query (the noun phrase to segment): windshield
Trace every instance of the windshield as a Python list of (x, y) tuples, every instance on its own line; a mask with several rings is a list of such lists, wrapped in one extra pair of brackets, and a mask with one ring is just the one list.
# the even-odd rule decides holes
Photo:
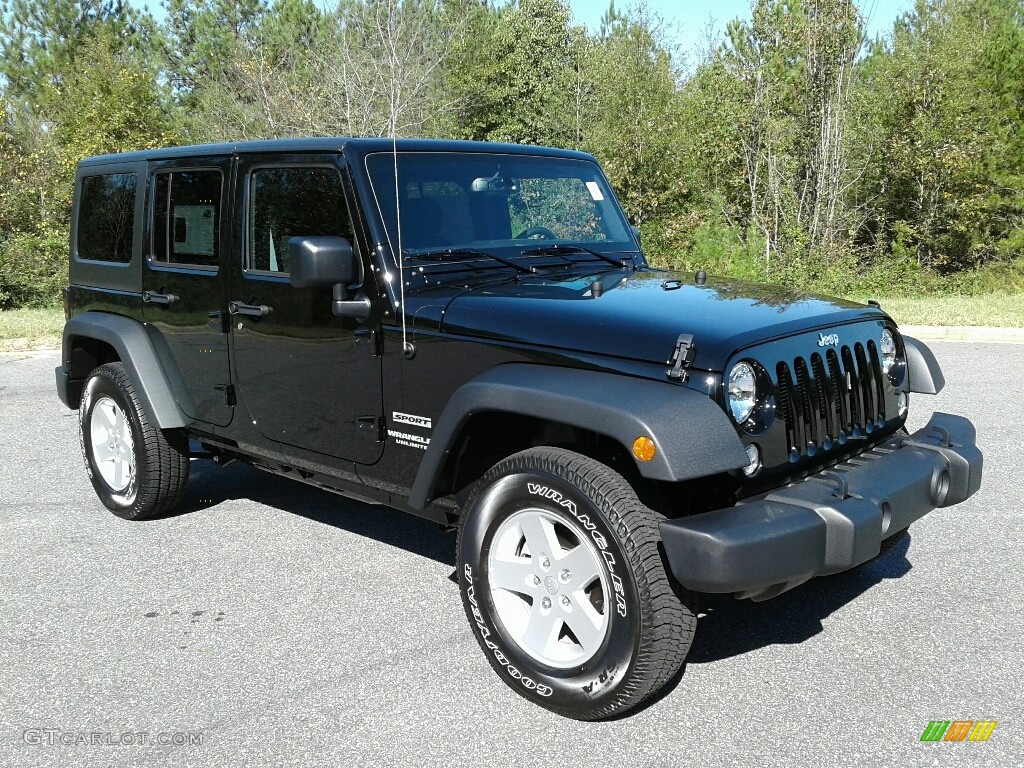
[(397, 219), (401, 220), (401, 248), (406, 262), (424, 263), (423, 256), (449, 256), (467, 260), (492, 256), (491, 266), (509, 267), (509, 256), (529, 265), (531, 257), (552, 256), (550, 246), (576, 245), (580, 248), (555, 248), (559, 261), (606, 259), (607, 254), (637, 252), (632, 233), (595, 162), (565, 158), (487, 153), (401, 152), (397, 153), (399, 206), (396, 214), (395, 157), (390, 153), (372, 154), (366, 160), (370, 180), (393, 250), (399, 250)]

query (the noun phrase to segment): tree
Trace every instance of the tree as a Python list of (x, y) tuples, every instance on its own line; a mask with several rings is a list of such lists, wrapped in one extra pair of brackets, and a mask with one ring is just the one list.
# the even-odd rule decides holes
[[(874, 200), (874, 213), (867, 231), (876, 239), (912, 256), (919, 266), (950, 272), (973, 266), (998, 254), (997, 240), (1019, 233), (1022, 208), (1019, 199), (1022, 166), (1019, 119), (1021, 106), (1020, 3), (1013, 0), (918, 0), (913, 10), (898, 21), (892, 37), (875, 46), (865, 63), (861, 97), (864, 130), (878, 137), (864, 194)], [(871, 107), (884, 98), (885, 110)], [(866, 136), (861, 138), (860, 146), (869, 146)]]
[[(665, 41), (659, 22), (644, 10), (637, 10), (605, 26), (602, 37), (590, 50), (589, 63), (592, 96), (589, 116), (584, 117), (584, 147), (600, 158), (631, 220), (638, 226), (679, 211), (683, 198), (689, 191), (690, 174), (686, 167), (685, 144), (681, 136), (679, 90), (682, 75), (678, 61)], [(612, 5), (609, 18), (615, 13)]]
[(173, 85), (185, 99), (209, 80), (219, 78), (244, 51), (250, 49), (258, 37), (257, 31), (269, 8), (268, 0), (166, 0), (168, 32), (167, 37), (167, 55)]
[(5, 81), (5, 91), (11, 96), (33, 102), (38, 99), (42, 88), (58, 85), (65, 74), (87, 66), (91, 63), (82, 56), (84, 46), (102, 33), (117, 51), (133, 51), (148, 59), (153, 52), (159, 35), (152, 17), (135, 9), (123, 0), (2, 0), (0, 4), (0, 71)]
[(573, 102), (565, 96), (573, 91), (573, 85), (580, 67), (579, 52), (584, 31), (571, 26), (569, 9), (564, 0), (514, 0), (495, 14), (486, 5), (469, 16), (469, 24), (474, 34), (466, 34), (455, 47), (448, 73), (448, 84), (458, 104), (457, 132), (461, 137), (482, 140), (572, 146), (576, 137)]
[(211, 78), (193, 93), (205, 139), (254, 138), (306, 135), (428, 135), (437, 130), (440, 115), (447, 114), (441, 69), (460, 26), (429, 0), (344, 0), (334, 12), (306, 18), (304, 23), (291, 23), (277, 12), (296, 3), (278, 5), (252, 31), (252, 41), (238, 44), (219, 75)]
[(765, 235), (765, 270), (770, 273), (772, 257), (783, 262), (832, 255), (843, 246), (852, 219), (845, 205), (846, 191), (859, 174), (848, 161), (847, 116), (854, 65), (862, 42), (862, 28), (855, 5), (849, 0), (755, 0), (751, 23), (735, 21), (729, 25), (729, 43), (721, 53), (724, 67), (740, 84), (745, 107), (741, 132), (749, 221)]
[(174, 143), (178, 136), (170, 95), (159, 84), (159, 56), (144, 31), (153, 29), (152, 19), (113, 3), (51, 1), (33, 4), (14, 2), (0, 14), (0, 47), (4, 51), (0, 162), (4, 177), (17, 179), (0, 190), (0, 305), (53, 303), (66, 276), (68, 229), (75, 165), (84, 156)]

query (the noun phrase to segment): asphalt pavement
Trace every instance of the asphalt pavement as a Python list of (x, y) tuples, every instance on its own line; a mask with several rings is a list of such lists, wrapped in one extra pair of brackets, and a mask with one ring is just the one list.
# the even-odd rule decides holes
[[(1024, 345), (932, 342), (948, 383), (939, 397), (912, 396), (912, 429), (923, 425), (933, 409), (962, 414), (974, 421), (986, 464), (982, 491), (956, 508), (936, 511), (914, 525), (908, 542), (856, 571), (812, 581), (772, 601), (758, 604), (721, 597), (707, 599), (685, 671), (660, 698), (634, 714), (612, 722), (580, 723), (556, 717), (516, 696), (492, 673), (465, 620), (453, 574), (455, 537), (422, 520), (322, 492), (236, 464), (223, 469), (196, 459), (180, 514), (135, 524), (113, 517), (96, 499), (85, 473), (77, 437), (77, 414), (62, 407), (53, 388), (56, 351), (0, 354), (0, 766), (620, 766), (1024, 766), (1024, 562), (1019, 515)], [(932, 720), (998, 721), (987, 742), (920, 742)]]

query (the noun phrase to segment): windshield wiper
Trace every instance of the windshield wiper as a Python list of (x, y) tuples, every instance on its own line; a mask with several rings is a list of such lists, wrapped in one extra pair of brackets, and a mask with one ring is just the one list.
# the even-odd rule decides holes
[(527, 250), (521, 252), (523, 256), (546, 255), (558, 255), (566, 253), (588, 253), (604, 261), (617, 267), (624, 268), (634, 266), (623, 259), (617, 259), (608, 255), (580, 245), (553, 244), (549, 245)]
[(534, 274), (537, 270), (532, 266), (526, 266), (494, 254), (471, 248), (448, 248), (444, 249), (430, 250), (421, 253), (407, 252), (409, 258), (439, 261), (448, 256), (478, 256), (489, 258), (502, 264), (511, 267), (521, 274)]

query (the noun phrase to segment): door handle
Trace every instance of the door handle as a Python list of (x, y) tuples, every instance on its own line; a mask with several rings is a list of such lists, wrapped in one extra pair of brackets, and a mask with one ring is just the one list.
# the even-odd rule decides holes
[(167, 306), (175, 303), (180, 299), (176, 294), (167, 293), (167, 294), (149, 291), (143, 291), (143, 302), (153, 304)]
[(269, 316), (273, 310), (272, 307), (265, 305), (253, 305), (247, 304), (237, 301), (231, 301), (228, 306), (228, 310), (231, 315), (244, 315), (259, 318), (263, 318)]

